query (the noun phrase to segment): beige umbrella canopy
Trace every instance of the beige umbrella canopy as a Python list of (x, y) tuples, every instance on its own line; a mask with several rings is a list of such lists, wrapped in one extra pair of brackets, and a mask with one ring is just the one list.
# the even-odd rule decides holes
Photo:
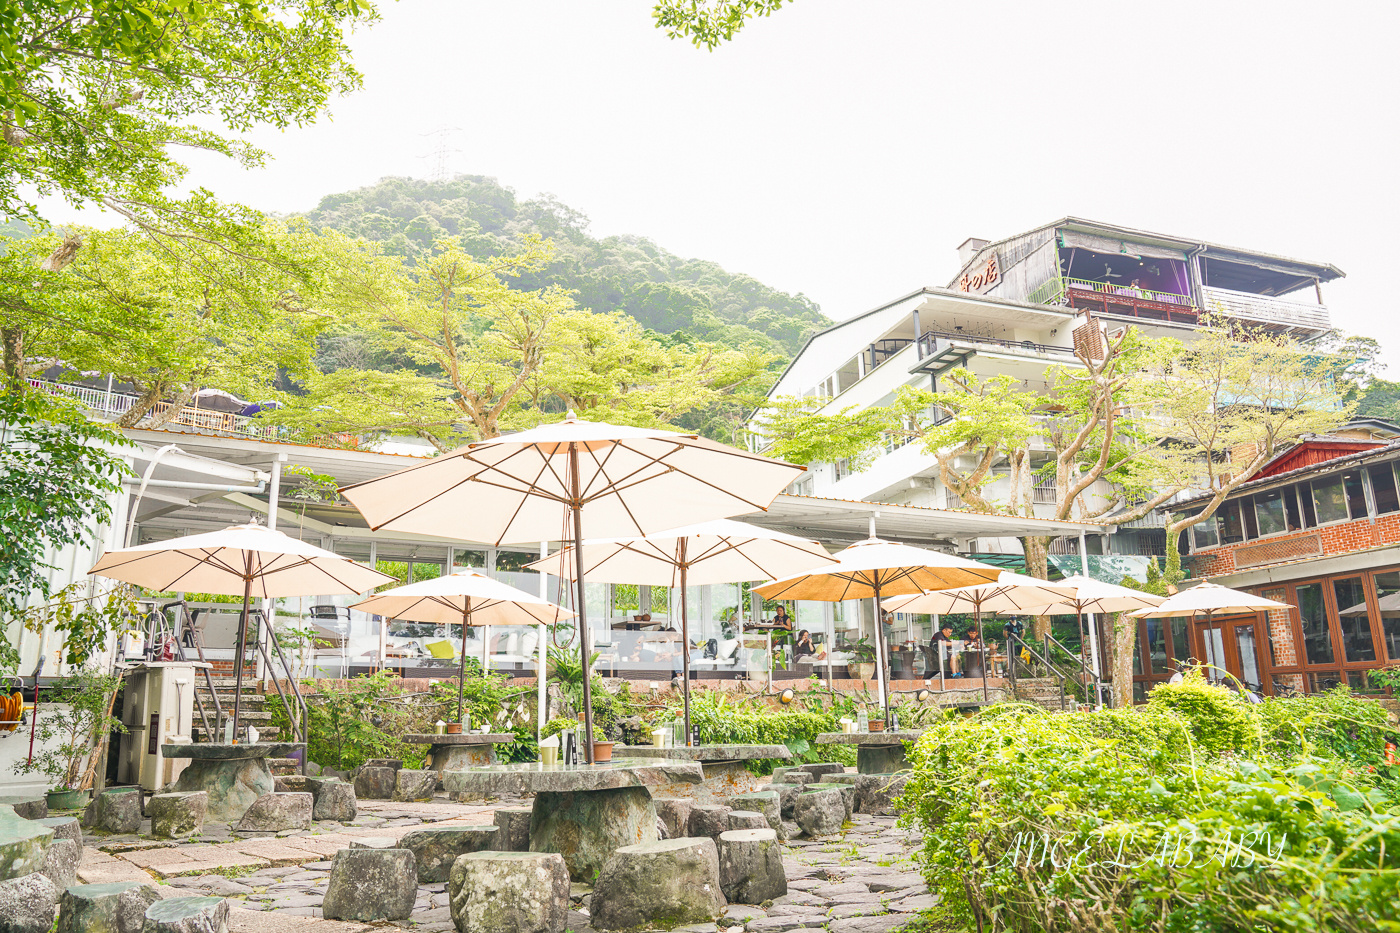
[(384, 591), (359, 602), (352, 607), (381, 616), (429, 623), (462, 625), (461, 669), (459, 673), (459, 700), (457, 716), (460, 722), (463, 705), (467, 629), (473, 625), (525, 625), (552, 624), (575, 615), (572, 611), (472, 570), (468, 570)]
[[(575, 600), (583, 671), (589, 671), (586, 631), (583, 554), (584, 522), (595, 536), (644, 535), (676, 526), (764, 509), (804, 468), (757, 455), (693, 435), (580, 420), (571, 413), (562, 422), (470, 444), (420, 465), (345, 488), (343, 493), (375, 527), (497, 543), (572, 539), (575, 551)], [(591, 763), (593, 739), (590, 678), (584, 673), (585, 751)]]
[(873, 597), (875, 601), (877, 674), (882, 706), (888, 714), (888, 692), (884, 669), (883, 633), (879, 631), (883, 596), (913, 594), (995, 581), (1004, 571), (1000, 568), (951, 555), (872, 538), (852, 545), (835, 555), (838, 562), (754, 588), (755, 592), (768, 599), (825, 601), (830, 602)]
[(1129, 614), (1138, 618), (1158, 618), (1184, 616), (1204, 615), (1208, 621), (1213, 615), (1226, 615), (1280, 609), (1292, 609), (1291, 605), (1207, 582), (1203, 582), (1167, 598), (1154, 607), (1140, 609)]
[[(689, 584), (733, 583), (779, 578), (836, 561), (819, 542), (729, 519), (720, 519), (636, 537), (585, 540), (582, 550), (584, 573), (595, 581), (675, 587), (682, 589), (681, 614), (683, 705), (686, 742), (690, 744), (690, 646), (686, 592)], [(568, 546), (560, 553), (527, 565), (534, 569), (574, 576), (568, 566), (574, 549)]]
[(233, 728), (238, 729), (248, 610), (251, 598), (349, 594), (357, 594), (394, 580), (392, 576), (253, 522), (213, 532), (107, 551), (89, 573), (161, 591), (174, 590), (243, 596), (243, 608), (238, 631)]

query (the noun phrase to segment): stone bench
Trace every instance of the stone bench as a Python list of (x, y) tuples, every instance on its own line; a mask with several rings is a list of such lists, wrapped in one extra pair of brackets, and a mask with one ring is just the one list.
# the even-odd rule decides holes
[(435, 794), (439, 780), (439, 772), (432, 770), (399, 769), (395, 776), (393, 799), (401, 802), (430, 801)]
[(60, 896), (56, 933), (144, 933), (146, 911), (161, 900), (161, 892), (155, 885), (136, 881), (70, 886)]
[(400, 847), (414, 852), (418, 880), (423, 883), (445, 882), (449, 879), (451, 868), (456, 859), (462, 855), (485, 850), (499, 850), (497, 843), (498, 827), (494, 825), (478, 825), (418, 829), (405, 835), (400, 840)]
[(530, 847), (530, 827), (533, 811), (533, 807), (503, 807), (495, 811), (493, 819), (498, 830), (496, 844), (497, 850), (505, 852), (527, 852)]
[(168, 898), (151, 905), (145, 912), (143, 933), (229, 933), (229, 909), (227, 900), (219, 897), (193, 896)]
[(725, 905), (719, 874), (719, 858), (715, 840), (708, 838), (679, 838), (617, 848), (599, 874), (590, 900), (590, 925), (599, 930), (633, 930), (654, 925), (671, 927), (713, 922)]
[(671, 838), (696, 837), (705, 837), (716, 839), (723, 832), (728, 831), (728, 815), (734, 809), (728, 806), (715, 804), (702, 804), (691, 806), (688, 816), (688, 831), (679, 833)]
[(394, 759), (370, 759), (358, 769), (354, 779), (354, 788), (358, 799), (392, 799), (396, 785), (397, 773), (402, 767), (401, 761)]
[(185, 838), (201, 832), (208, 808), (208, 792), (194, 792), (180, 792), (154, 795), (148, 802), (147, 811), (151, 819), (151, 832), (153, 836), (167, 838)]
[(767, 828), (726, 831), (720, 836), (718, 848), (721, 889), (729, 902), (756, 905), (784, 896), (788, 893), (787, 879), (782, 862), (782, 849), (775, 831)]
[(332, 777), (307, 777), (306, 782), (307, 788), (313, 797), (312, 818), (317, 821), (326, 820), (349, 822), (357, 818), (358, 812), (358, 801), (355, 786), (338, 778)]
[(135, 833), (139, 831), (142, 819), (142, 796), (140, 788), (112, 788), (97, 794), (85, 809), (81, 824), (98, 831), (122, 834)]
[(46, 874), (35, 872), (0, 881), (0, 929), (10, 933), (47, 933), (54, 926), (60, 889)]
[(350, 921), (393, 921), (407, 919), (412, 911), (417, 894), (418, 877), (415, 853), (405, 848), (365, 848), (339, 849), (333, 857), (331, 870), (322, 905), (322, 915), (328, 919)]
[(570, 884), (569, 870), (562, 856), (556, 853), (481, 851), (459, 856), (451, 866), (447, 887), (452, 919), (458, 930), (473, 933), (564, 933), (568, 919)]
[(0, 805), (0, 880), (8, 880), (40, 871), (44, 864), (47, 852), (55, 837), (55, 830), (38, 822), (21, 818), (15, 815), (11, 807)]
[(53, 840), (67, 839), (76, 842), (80, 847), (83, 843), (83, 835), (80, 823), (76, 817), (68, 816), (48, 817), (33, 821), (53, 829)]
[(754, 829), (770, 829), (766, 817), (761, 813), (743, 810), (732, 810), (727, 816), (728, 831)]
[(819, 781), (824, 775), (845, 773), (845, 766), (839, 763), (831, 762), (820, 762), (818, 763), (811, 763), (798, 766), (798, 770), (814, 775)]
[(781, 797), (778, 792), (766, 790), (729, 797), (726, 802), (732, 809), (759, 812), (764, 816), (770, 828), (777, 832), (781, 838), (783, 834)]
[(808, 837), (817, 837), (836, 834), (842, 831), (846, 818), (845, 803), (839, 786), (826, 789), (809, 790), (798, 795), (794, 808), (794, 820)]
[(904, 811), (896, 802), (903, 794), (907, 783), (912, 774), (908, 772), (881, 774), (861, 774), (855, 785), (855, 812), (873, 815), (899, 815)]
[(27, 795), (0, 795), (0, 805), (7, 805), (13, 808), (16, 815), (25, 819), (36, 820), (45, 818), (48, 814), (47, 798), (45, 794)]
[(696, 802), (690, 797), (671, 797), (653, 796), (653, 802), (658, 818), (666, 829), (665, 838), (677, 838), (694, 834), (689, 831), (690, 814)]

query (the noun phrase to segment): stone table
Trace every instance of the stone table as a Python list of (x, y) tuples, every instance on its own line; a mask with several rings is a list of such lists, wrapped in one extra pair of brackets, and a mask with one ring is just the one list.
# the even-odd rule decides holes
[(191, 762), (181, 773), (172, 792), (206, 792), (208, 796), (207, 818), (212, 821), (233, 823), (240, 819), (256, 799), (275, 790), (267, 759), (288, 757), (295, 749), (305, 747), (297, 743), (251, 743), (234, 745), (216, 744), (164, 744), (161, 749), (165, 758), (188, 758)]
[(700, 784), (676, 783), (653, 787), (653, 794), (670, 797), (723, 798), (759, 790), (763, 779), (746, 768), (746, 761), (775, 759), (787, 761), (793, 756), (785, 745), (714, 744), (710, 745), (666, 747), (615, 745), (612, 752), (614, 759), (690, 761), (701, 762), (704, 778)]
[(493, 733), (486, 734), (405, 734), (402, 740), (409, 744), (429, 744), (430, 768), (441, 775), (444, 770), (457, 770), (498, 763), (494, 748), (496, 744), (506, 744), (516, 741), (514, 733)]
[(923, 731), (902, 731), (896, 732), (846, 733), (822, 733), (815, 737), (818, 745), (857, 745), (857, 772), (863, 774), (887, 774), (909, 768), (904, 744), (917, 741)]
[(591, 883), (610, 855), (619, 847), (658, 841), (657, 816), (649, 788), (684, 783), (695, 784), (704, 780), (702, 765), (697, 761), (660, 760), (652, 763), (614, 762), (589, 765), (500, 764), (442, 773), (445, 789), (454, 794), (507, 796), (534, 793), (530, 829), (530, 851), (561, 853), (574, 881)]

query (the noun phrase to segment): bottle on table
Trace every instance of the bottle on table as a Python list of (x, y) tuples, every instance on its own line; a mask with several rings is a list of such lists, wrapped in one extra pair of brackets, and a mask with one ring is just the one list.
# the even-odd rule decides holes
[(865, 734), (869, 732), (869, 719), (867, 711), (864, 709), (858, 710), (857, 723), (857, 733)]

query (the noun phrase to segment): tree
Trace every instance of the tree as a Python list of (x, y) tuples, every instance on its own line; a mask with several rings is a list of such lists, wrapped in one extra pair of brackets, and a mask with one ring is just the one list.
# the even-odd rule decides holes
[(703, 46), (712, 51), (721, 44), (731, 40), (750, 18), (768, 16), (782, 7), (787, 0), (658, 0), (652, 14), (658, 27), (664, 29), (670, 38), (689, 38), (698, 47)]
[[(46, 602), (54, 593), (47, 573), (52, 567), (47, 561), (48, 550), (84, 543), (91, 534), (92, 523), (106, 522), (111, 516), (110, 496), (120, 492), (120, 478), (128, 472), (124, 461), (110, 450), (130, 443), (111, 429), (88, 420), (76, 405), (64, 399), (7, 390), (0, 394), (0, 635), (22, 623), (26, 605), (35, 597)], [(16, 647), (5, 637), (0, 640), (0, 671), (13, 670), (18, 661)]]

